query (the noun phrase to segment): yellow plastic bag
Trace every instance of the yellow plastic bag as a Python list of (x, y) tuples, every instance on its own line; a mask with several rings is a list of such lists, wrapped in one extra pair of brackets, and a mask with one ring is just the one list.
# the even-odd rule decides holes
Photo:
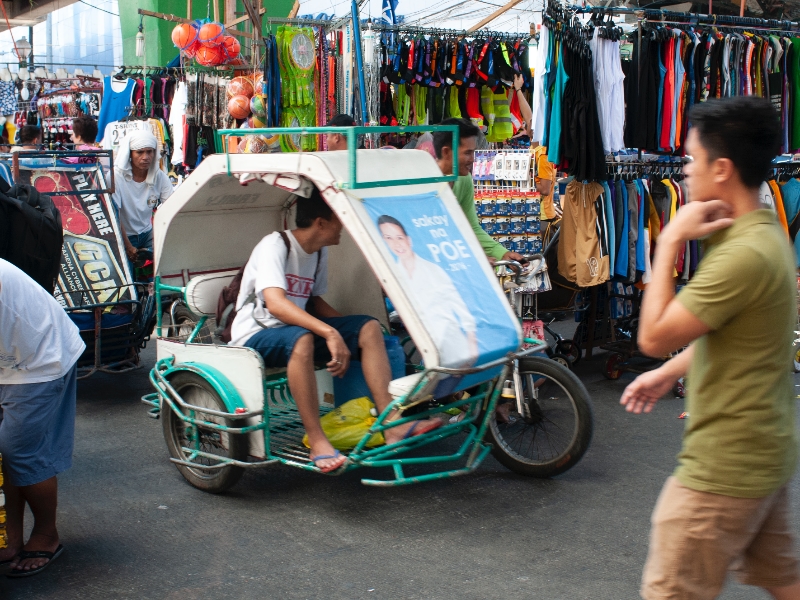
[[(349, 401), (326, 414), (320, 419), (323, 430), (334, 448), (341, 450), (353, 449), (368, 432), (369, 428), (377, 421), (370, 411), (375, 407), (369, 397), (361, 397)], [(365, 447), (373, 447), (385, 444), (383, 433), (375, 433), (367, 443)], [(302, 441), (305, 446), (310, 448), (307, 434)]]

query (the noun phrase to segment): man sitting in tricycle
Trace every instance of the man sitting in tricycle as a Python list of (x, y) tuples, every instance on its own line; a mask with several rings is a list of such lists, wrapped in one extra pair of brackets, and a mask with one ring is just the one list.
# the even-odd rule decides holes
[[(333, 377), (343, 377), (347, 371), (352, 356), (360, 356), (364, 377), (380, 414), (393, 399), (388, 391), (391, 372), (380, 325), (373, 317), (364, 315), (342, 316), (320, 297), (327, 291), (328, 261), (327, 246), (340, 244), (342, 224), (313, 185), (308, 198), (298, 196), (296, 210), (296, 229), (268, 234), (256, 245), (245, 267), (236, 306), (237, 314), (233, 323), (231, 344), (247, 346), (259, 352), (268, 368), (286, 368), (289, 387), (308, 435), (311, 459), (322, 472), (330, 472), (342, 466), (347, 458), (332, 447), (321, 427), (314, 364), (324, 362)], [(442, 423), (438, 418), (404, 424), (384, 431), (388, 444), (433, 430)]]

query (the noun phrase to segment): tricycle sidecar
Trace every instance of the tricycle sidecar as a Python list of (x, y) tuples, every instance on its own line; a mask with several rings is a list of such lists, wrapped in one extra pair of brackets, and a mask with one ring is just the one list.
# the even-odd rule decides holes
[[(197, 342), (198, 334), (214, 314), (220, 292), (247, 261), (254, 246), (267, 234), (291, 226), (294, 196), (315, 185), (344, 226), (341, 245), (330, 247), (328, 291), (323, 298), (342, 314), (369, 314), (388, 327), (384, 293), (390, 298), (424, 360), (424, 370), (392, 381), (389, 390), (394, 400), (377, 418), (363, 439), (347, 454), (347, 462), (336, 474), (358, 467), (391, 467), (392, 479), (362, 479), (369, 485), (398, 485), (468, 473), (477, 467), (492, 447), (483, 442), (504, 383), (511, 380), (514, 363), (537, 348), (521, 351), (521, 330), (448, 183), (429, 154), (419, 151), (360, 150), (309, 154), (217, 155), (208, 157), (157, 212), (154, 221), (156, 306), (164, 293), (179, 293), (198, 321), (188, 339), (171, 339), (160, 320), (157, 326), (157, 363), (150, 376), (156, 392), (145, 397), (153, 416), (161, 415), (171, 459), (191, 484), (211, 492), (223, 491), (237, 480), (243, 469), (280, 463), (318, 472), (302, 442), (304, 431), (283, 370), (266, 369), (260, 355), (250, 348)], [(419, 259), (436, 266), (438, 296), (411, 283), (377, 226), (388, 218), (405, 226)], [(445, 411), (459, 414), (436, 430), (391, 444), (367, 447), (372, 434)], [(541, 385), (540, 375), (516, 382), (518, 412), (533, 423), (530, 407)], [(568, 469), (585, 452), (589, 438), (570, 434), (571, 445), (552, 462)], [(458, 444), (411, 455), (407, 452), (459, 434)], [(330, 375), (324, 370), (316, 371), (320, 400), (333, 389)], [(442, 319), (441, 305), (453, 302), (461, 324)], [(581, 383), (566, 371), (583, 407), (589, 400)], [(428, 473), (411, 476), (405, 471), (410, 465), (428, 467)], [(400, 174), (414, 174), (405, 186), (398, 183)], [(321, 414), (333, 408), (320, 401)]]

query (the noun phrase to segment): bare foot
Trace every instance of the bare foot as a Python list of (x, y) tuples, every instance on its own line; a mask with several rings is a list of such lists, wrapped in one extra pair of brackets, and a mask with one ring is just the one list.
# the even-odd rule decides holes
[[(55, 552), (59, 545), (59, 539), (57, 535), (51, 536), (34, 532), (22, 549), (24, 551), (38, 551)], [(14, 559), (11, 564), (12, 571), (27, 571), (38, 568), (50, 561), (46, 558), (30, 558), (28, 559)]]
[(337, 469), (345, 463), (346, 457), (338, 452), (326, 439), (325, 442), (316, 443), (311, 445), (310, 455), (315, 465), (323, 473), (327, 473)]
[(413, 426), (414, 430), (412, 436), (424, 433), (432, 430), (442, 425), (442, 420), (434, 417), (430, 419), (410, 422), (406, 424), (388, 429), (384, 431), (384, 437), (387, 444), (395, 443), (405, 438)]
[(18, 554), (20, 550), (23, 550), (21, 545), (17, 547), (11, 547), (5, 548), (0, 550), (0, 563), (5, 562), (11, 560)]

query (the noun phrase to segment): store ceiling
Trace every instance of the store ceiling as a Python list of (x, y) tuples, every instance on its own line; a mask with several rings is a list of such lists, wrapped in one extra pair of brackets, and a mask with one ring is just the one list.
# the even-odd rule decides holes
[[(12, 28), (20, 26), (28, 27), (33, 26), (45, 20), (49, 13), (77, 2), (79, 0), (3, 0), (3, 4), (10, 24)], [(0, 32), (5, 31), (9, 29), (5, 19), (0, 14)]]

